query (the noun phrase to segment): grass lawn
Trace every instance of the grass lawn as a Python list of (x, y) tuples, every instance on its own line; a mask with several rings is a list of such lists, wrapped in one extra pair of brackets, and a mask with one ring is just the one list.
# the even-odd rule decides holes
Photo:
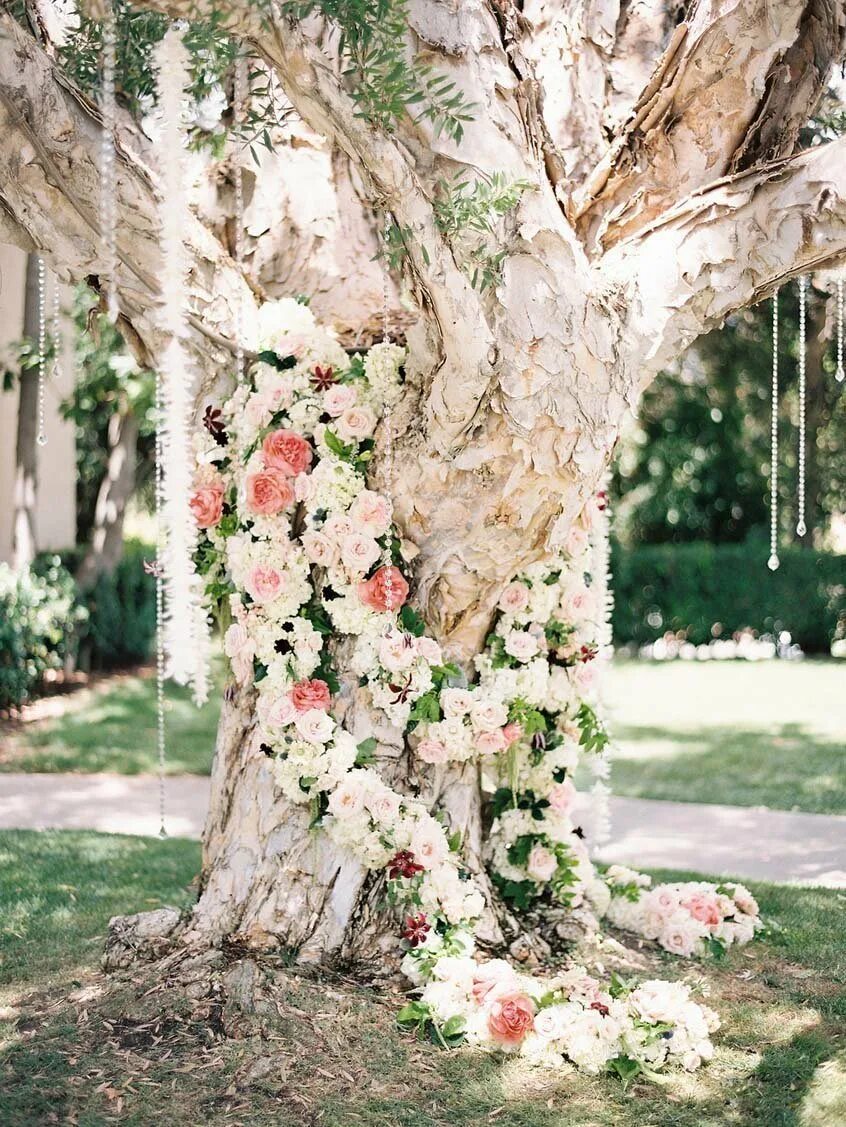
[(618, 662), (609, 674), (608, 701), (615, 738), (620, 746), (613, 766), (612, 787), (619, 794), (670, 800), (766, 806), (820, 813), (846, 813), (846, 662), (808, 660), (800, 662)]
[[(169, 978), (166, 970), (138, 965), (105, 978), (93, 965), (109, 914), (167, 902), (183, 902), (198, 864), (198, 845), (73, 833), (0, 835), (0, 937), (4, 985), (0, 991), (0, 1121), (4, 1127), (37, 1127), (52, 1124), (194, 1127), (201, 1122), (216, 1127), (587, 1127), (836, 1127), (846, 1121), (846, 897), (833, 891), (754, 886), (772, 927), (769, 936), (717, 963), (686, 964), (646, 948), (626, 955), (642, 975), (687, 976), (723, 1016), (715, 1061), (694, 1076), (672, 1074), (661, 1087), (640, 1083), (625, 1092), (612, 1079), (530, 1070), (519, 1061), (485, 1056), (467, 1048), (449, 1054), (401, 1035), (393, 1024), (397, 1003), (340, 977), (311, 978), (271, 959), (262, 962), (264, 1008), (250, 1016), (197, 984)], [(614, 966), (613, 950), (603, 957)]]
[[(53, 772), (114, 772), (131, 775), (157, 771), (156, 730), (156, 679), (151, 673), (144, 676), (120, 677), (90, 689), (85, 689), (37, 703), (35, 715), (43, 705), (55, 716), (6, 725), (0, 732), (0, 771)], [(191, 702), (189, 691), (170, 682), (166, 685), (167, 735), (167, 771), (172, 774), (210, 774), (223, 680), (222, 661), (215, 666), (215, 687), (207, 704), (199, 709)]]

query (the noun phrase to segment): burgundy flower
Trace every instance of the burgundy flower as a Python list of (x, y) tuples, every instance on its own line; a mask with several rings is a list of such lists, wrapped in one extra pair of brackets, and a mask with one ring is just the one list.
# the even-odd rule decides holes
[(576, 660), (586, 663), (595, 659), (598, 652), (596, 645), (583, 645), (580, 649)]
[(608, 506), (608, 492), (604, 490), (598, 492), (596, 497), (597, 507), (600, 512), (604, 512)]
[(389, 683), (389, 690), (395, 694), (392, 704), (398, 704), (406, 702), (411, 691), (412, 683), (410, 676), (405, 683), (400, 685)]
[(598, 1012), (604, 1017), (610, 1013), (609, 1007), (603, 1003), (598, 1001), (592, 1002), (589, 1008)]
[(219, 408), (215, 408), (209, 404), (206, 407), (203, 417), (203, 425), (207, 431), (211, 434), (217, 444), (224, 447), (228, 442), (228, 438), (222, 418), (222, 412)]
[(420, 913), (419, 915), (407, 917), (405, 926), (402, 932), (402, 937), (408, 941), (411, 947), (415, 947), (424, 942), (427, 935), (431, 929), (424, 914)]
[(388, 873), (389, 879), (394, 880), (399, 879), (400, 877), (411, 878), (424, 871), (424, 866), (415, 862), (413, 853), (408, 850), (400, 850), (388, 863)]
[(325, 391), (336, 383), (337, 381), (331, 366), (324, 368), (316, 364), (313, 373), (310, 378), (310, 382), (316, 391)]

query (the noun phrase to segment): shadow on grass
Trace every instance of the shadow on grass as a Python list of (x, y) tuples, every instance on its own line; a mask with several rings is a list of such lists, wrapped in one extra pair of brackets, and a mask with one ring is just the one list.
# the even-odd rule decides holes
[(841, 744), (821, 738), (800, 724), (787, 724), (774, 731), (725, 727), (680, 730), (656, 727), (625, 727), (615, 733), (622, 750), (613, 765), (613, 786), (618, 793), (634, 797), (744, 805), (765, 805), (777, 809), (797, 809), (817, 813), (846, 813), (846, 755)]

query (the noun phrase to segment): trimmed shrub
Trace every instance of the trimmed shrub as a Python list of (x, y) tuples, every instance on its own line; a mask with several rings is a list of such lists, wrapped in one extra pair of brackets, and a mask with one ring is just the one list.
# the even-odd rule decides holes
[(618, 644), (651, 642), (669, 632), (681, 634), (694, 644), (704, 644), (716, 637), (731, 637), (734, 632), (747, 627), (759, 633), (774, 634), (786, 629), (805, 652), (829, 653), (832, 640), (846, 633), (846, 557), (799, 547), (787, 547), (780, 552), (781, 567), (773, 573), (767, 569), (768, 547), (757, 539), (742, 544), (710, 544), (701, 542), (624, 547), (617, 543), (612, 544), (612, 571), (615, 602), (613, 620), (614, 637)]
[(87, 611), (77, 603), (74, 580), (57, 557), (42, 560), (40, 567), (19, 575), (5, 564), (0, 564), (0, 709), (7, 710), (19, 707), (36, 694), (47, 670), (62, 668), (67, 658), (74, 655), (80, 634), (87, 622)]

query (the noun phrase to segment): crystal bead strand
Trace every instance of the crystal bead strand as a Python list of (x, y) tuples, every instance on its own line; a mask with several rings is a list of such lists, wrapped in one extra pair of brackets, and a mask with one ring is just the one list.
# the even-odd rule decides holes
[(165, 660), (163, 550), (163, 434), (162, 430), (163, 396), (161, 378), (157, 370), (155, 385), (155, 409), (156, 413), (154, 498), (157, 526), (157, 553), (155, 569), (156, 635), (156, 688), (158, 790), (160, 826), (159, 837), (166, 837), (165, 812), (165, 774), (166, 752), (165, 692), (166, 664)]
[(779, 568), (778, 545), (778, 408), (779, 374), (778, 348), (779, 340), (779, 314), (778, 303), (779, 291), (777, 287), (772, 297), (772, 372), (771, 395), (771, 447), (770, 470), (770, 551), (768, 566), (772, 572)]
[(799, 384), (798, 457), (798, 515), (796, 530), (798, 536), (803, 537), (807, 530), (805, 519), (805, 499), (806, 425), (806, 368), (807, 276), (802, 276), (799, 280), (799, 353), (798, 362)]
[(836, 326), (837, 358), (835, 377), (838, 382), (843, 382), (846, 375), (843, 356), (844, 352), (844, 282), (842, 276), (837, 279), (837, 303)]
[(43, 259), (39, 256), (37, 260), (38, 310), (38, 361), (37, 412), (38, 416), (37, 425), (37, 445), (44, 446), (47, 442), (45, 427), (46, 361), (47, 327), (46, 318), (46, 267)]
[(51, 320), (50, 334), (54, 351), (52, 369), (52, 377), (55, 381), (59, 378), (61, 370), (61, 320), (60, 297), (60, 284), (58, 276), (54, 274), (53, 279)]
[[(233, 168), (235, 203), (234, 257), (239, 266), (243, 267), (244, 253), (244, 214), (243, 169), (240, 157), (239, 130), (244, 114), (247, 81), (246, 68), (246, 59), (240, 54), (236, 60), (234, 76), (233, 137), (235, 141), (232, 158), (234, 163)], [(240, 381), (243, 377), (245, 357), (243, 342), (243, 322), (241, 305), (239, 301), (236, 310), (235, 326), (236, 336), (236, 380)]]
[[(598, 512), (594, 534), (592, 567), (597, 585), (598, 633), (599, 652), (597, 658), (606, 672), (613, 654), (612, 635), (613, 592), (610, 568), (610, 511), (608, 498), (611, 475), (609, 470), (605, 476), (599, 497)], [(595, 848), (607, 842), (611, 837), (610, 784), (612, 747), (607, 744), (599, 754), (591, 756), (589, 762), (590, 773), (595, 781), (591, 789), (591, 815), (589, 829), (590, 846)], [(600, 703), (604, 714), (605, 700), (601, 698)]]
[(115, 85), (116, 55), (116, 30), (114, 10), (111, 3), (107, 2), (102, 25), (102, 75), (101, 108), (102, 116), (100, 186), (100, 218), (105, 281), (107, 316), (112, 323), (116, 322), (118, 314), (117, 287), (116, 208), (115, 147), (114, 141), (116, 118)]
[[(391, 503), (391, 487), (393, 476), (393, 445), (392, 422), (392, 404), (387, 400), (383, 417), (384, 439), (384, 468), (385, 490), (389, 503)], [(382, 343), (389, 343), (389, 318), (390, 280), (387, 264), (383, 260), (382, 269), (383, 298), (382, 313)], [(389, 613), (393, 611), (393, 582), (391, 569), (393, 562), (391, 549), (392, 537), (389, 527), (385, 564), (387, 568), (385, 575), (386, 587), (386, 597)], [(384, 231), (385, 250), (387, 254), (389, 221), (386, 216)]]

